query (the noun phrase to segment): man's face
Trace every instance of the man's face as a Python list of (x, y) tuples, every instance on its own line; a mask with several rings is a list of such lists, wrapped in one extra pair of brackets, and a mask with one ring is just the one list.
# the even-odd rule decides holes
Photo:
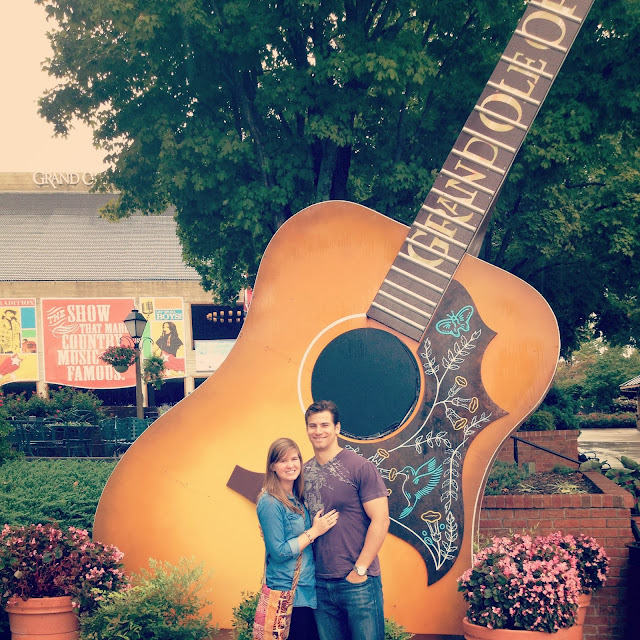
[(337, 445), (337, 438), (340, 431), (340, 423), (334, 424), (332, 412), (328, 411), (322, 411), (311, 415), (307, 418), (307, 434), (315, 452), (325, 451), (329, 451)]

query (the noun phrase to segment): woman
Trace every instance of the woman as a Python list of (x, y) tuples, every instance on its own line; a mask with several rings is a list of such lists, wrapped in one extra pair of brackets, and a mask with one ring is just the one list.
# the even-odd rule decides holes
[(183, 343), (179, 336), (177, 328), (174, 322), (164, 322), (162, 326), (162, 333), (156, 342), (156, 346), (166, 353), (175, 356), (176, 358), (178, 349), (183, 345)]
[(280, 438), (271, 445), (267, 456), (266, 475), (257, 505), (257, 512), (264, 539), (266, 551), (266, 583), (269, 588), (280, 590), (291, 590), (295, 565), (298, 555), (302, 552), (302, 561), (298, 585), (295, 593), (289, 640), (316, 640), (318, 636), (313, 613), (316, 606), (315, 583), (315, 569), (311, 543), (337, 523), (338, 513), (334, 510), (326, 514), (321, 511), (314, 517), (313, 525), (303, 502), (302, 458), (298, 445), (290, 438)]

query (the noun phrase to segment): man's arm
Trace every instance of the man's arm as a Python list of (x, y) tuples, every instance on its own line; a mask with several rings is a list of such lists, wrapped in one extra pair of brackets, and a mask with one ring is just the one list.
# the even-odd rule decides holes
[[(381, 548), (387, 533), (390, 523), (388, 505), (388, 498), (386, 496), (366, 502), (362, 505), (364, 509), (371, 521), (367, 531), (364, 544), (355, 565), (369, 567), (374, 560)], [(359, 575), (353, 570), (347, 575), (347, 580), (354, 583), (366, 581), (367, 577)]]

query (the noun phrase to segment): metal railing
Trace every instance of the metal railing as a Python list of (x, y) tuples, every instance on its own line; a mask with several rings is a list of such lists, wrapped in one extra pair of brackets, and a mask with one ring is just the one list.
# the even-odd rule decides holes
[(28, 457), (112, 457), (122, 454), (148, 427), (155, 420), (151, 418), (115, 418), (103, 420), (95, 423), (85, 420), (64, 421), (50, 418), (37, 418), (35, 419), (18, 419), (8, 420), (11, 430), (7, 437), (9, 442), (14, 449)]
[(519, 462), (518, 449), (518, 443), (521, 442), (537, 449), (542, 450), (569, 461), (579, 465), (582, 462), (555, 451), (548, 448), (528, 441), (513, 435), (511, 437), (513, 440), (514, 461), (517, 466)]

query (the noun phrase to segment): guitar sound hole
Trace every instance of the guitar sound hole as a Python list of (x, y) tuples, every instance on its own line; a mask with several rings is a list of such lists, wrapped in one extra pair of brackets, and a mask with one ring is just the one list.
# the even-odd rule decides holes
[(311, 383), (314, 400), (333, 400), (340, 410), (341, 434), (356, 439), (364, 440), (382, 437), (393, 431), (404, 422), (415, 406), (419, 396), (420, 382), (419, 368), (415, 358), (406, 345), (393, 335), (382, 330), (365, 328), (349, 331), (337, 337), (323, 349), (314, 367)]

